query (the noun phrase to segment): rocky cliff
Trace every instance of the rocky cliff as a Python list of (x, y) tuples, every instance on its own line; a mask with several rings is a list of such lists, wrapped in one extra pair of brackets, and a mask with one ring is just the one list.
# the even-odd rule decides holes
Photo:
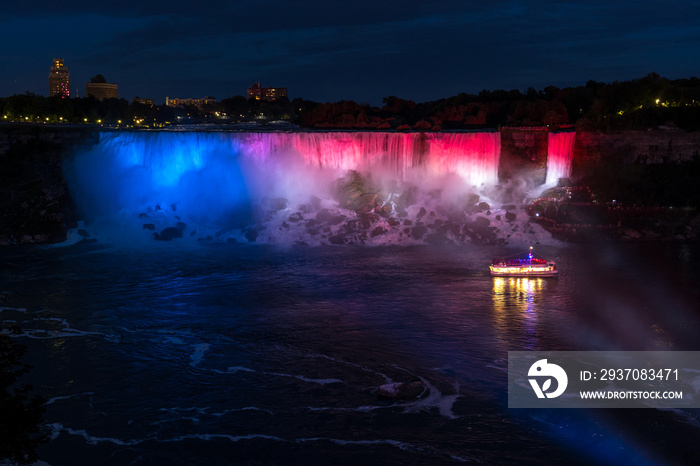
[(63, 160), (77, 147), (97, 139), (97, 133), (90, 129), (80, 128), (56, 128), (28, 125), (1, 125), (0, 130), (0, 245), (32, 243), (53, 243), (65, 240), (68, 228), (75, 227), (77, 216), (63, 173)]

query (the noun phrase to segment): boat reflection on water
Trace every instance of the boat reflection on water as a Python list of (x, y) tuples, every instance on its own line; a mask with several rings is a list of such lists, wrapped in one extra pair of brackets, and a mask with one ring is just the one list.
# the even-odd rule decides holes
[(495, 324), (498, 339), (509, 349), (514, 345), (524, 349), (535, 349), (538, 344), (537, 331), (538, 319), (542, 303), (541, 293), (546, 286), (547, 280), (540, 277), (535, 278), (529, 277), (494, 277), (492, 294)]

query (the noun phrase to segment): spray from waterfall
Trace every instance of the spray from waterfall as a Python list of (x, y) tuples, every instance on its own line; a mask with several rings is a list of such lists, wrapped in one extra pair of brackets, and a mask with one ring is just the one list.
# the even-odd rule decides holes
[[(419, 240), (432, 234), (421, 226), (428, 219), (441, 240), (447, 233), (464, 242), (465, 228), (457, 225), (436, 230), (446, 222), (472, 222), (468, 217), (482, 211), (475, 205), (485, 199), (497, 184), (501, 141), (499, 132), (427, 133), (332, 132), (257, 133), (245, 132), (165, 132), (122, 132), (102, 133), (96, 145), (75, 155), (66, 165), (66, 178), (82, 216), (94, 231), (109, 232), (109, 240), (158, 239), (188, 236), (198, 239), (216, 238), (227, 232), (238, 231), (236, 240), (253, 241), (259, 236), (280, 236), (303, 224), (298, 234), (327, 239), (348, 233), (356, 236), (343, 241), (369, 240), (369, 232), (378, 235), (388, 232)], [(483, 231), (473, 233), (470, 240), (495, 241), (494, 230), (480, 224)], [(348, 183), (342, 188), (344, 199), (339, 198), (339, 182)], [(407, 232), (405, 225), (416, 227)]]

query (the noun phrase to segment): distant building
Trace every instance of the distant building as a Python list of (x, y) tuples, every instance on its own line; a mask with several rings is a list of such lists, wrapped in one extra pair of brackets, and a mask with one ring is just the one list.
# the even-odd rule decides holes
[(138, 96), (133, 99), (132, 98), (132, 103), (137, 103), (143, 105), (153, 106), (156, 104), (155, 103), (154, 99), (139, 98)]
[(183, 108), (187, 106), (196, 106), (201, 110), (207, 105), (216, 104), (217, 102), (215, 98), (211, 96), (208, 96), (200, 99), (196, 99), (188, 98), (187, 99), (173, 98), (166, 97), (166, 106)]
[(266, 87), (268, 88), (261, 87), (261, 82), (257, 82), (247, 89), (247, 95), (248, 99), (254, 98), (255, 100), (274, 101), (279, 99), (283, 97), (287, 97), (287, 88), (283, 87)]
[(65, 66), (63, 58), (54, 58), (52, 66), (49, 75), (49, 88), (50, 86), (49, 95), (52, 96), (59, 96), (63, 98), (70, 98), (70, 74)]
[(99, 74), (92, 78), (90, 82), (86, 84), (86, 97), (91, 96), (100, 101), (113, 98), (118, 98), (118, 93), (117, 84), (113, 84), (107, 83), (105, 78), (100, 74)]

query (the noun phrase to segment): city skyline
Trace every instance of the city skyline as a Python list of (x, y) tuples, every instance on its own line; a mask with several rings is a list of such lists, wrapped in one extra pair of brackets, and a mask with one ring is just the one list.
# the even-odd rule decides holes
[(450, 0), (431, 4), (412, 1), (396, 5), (360, 1), (345, 5), (310, 1), (300, 3), (274, 2), (266, 6), (264, 16), (254, 7), (213, 0), (204, 10), (162, 2), (126, 2), (116, 11), (108, 5), (89, 5), (70, 0), (57, 5), (42, 0), (29, 7), (21, 4), (7, 5), (0, 21), (0, 37), (14, 46), (0, 54), (0, 97), (30, 92), (46, 96), (46, 68), (53, 58), (62, 56), (71, 74), (71, 95), (99, 71), (119, 86), (119, 95), (128, 100), (138, 96), (164, 102), (166, 96), (225, 98), (244, 94), (254, 81), (289, 88), (289, 99), (300, 97), (321, 102), (347, 99), (376, 105), (390, 95), (421, 102), (482, 90), (542, 88), (551, 85), (562, 87), (583, 85), (589, 80), (608, 82), (636, 79), (653, 72), (670, 79), (696, 76), (700, 47), (700, 13), (679, 1), (656, 4), (593, 1), (582, 4), (518, 1), (505, 1), (487, 5), (472, 5)]

